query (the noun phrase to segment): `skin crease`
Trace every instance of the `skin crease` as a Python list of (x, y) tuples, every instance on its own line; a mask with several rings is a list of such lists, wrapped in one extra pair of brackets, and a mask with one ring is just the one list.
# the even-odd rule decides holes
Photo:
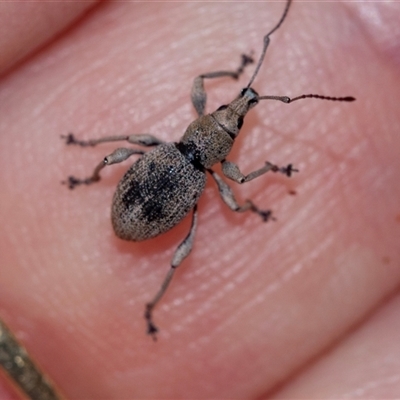
[[(234, 215), (222, 202), (211, 178), (199, 203), (199, 224), (194, 249), (177, 272), (169, 290), (153, 315), (161, 331), (156, 344), (145, 334), (144, 305), (154, 295), (166, 273), (174, 250), (189, 229), (190, 218), (168, 233), (145, 243), (130, 243), (117, 239), (112, 232), (109, 211), (114, 188), (130, 162), (104, 169), (102, 182), (70, 191), (59, 183), (69, 175), (88, 176), (96, 164), (117, 146), (109, 144), (87, 149), (64, 146), (59, 136), (72, 131), (77, 137), (86, 139), (113, 134), (151, 133), (169, 141), (178, 140), (195, 116), (189, 97), (192, 80), (199, 73), (236, 67), (241, 53), (253, 50), (259, 55), (263, 35), (276, 24), (284, 7), (283, 3), (102, 3), (60, 37), (2, 77), (0, 95), (0, 182), (2, 189), (0, 213), (0, 315), (68, 398), (261, 398), (270, 397), (337, 398), (363, 387), (362, 397), (395, 397), (400, 391), (399, 380), (391, 379), (400, 362), (385, 365), (385, 355), (400, 352), (398, 340), (389, 340), (400, 304), (395, 295), (399, 289), (400, 181), (398, 94), (399, 3), (294, 3), (284, 24), (272, 37), (267, 57), (253, 86), (260, 94), (296, 96), (305, 93), (357, 97), (355, 103), (338, 103), (308, 99), (288, 105), (272, 101), (261, 102), (247, 117), (229, 160), (237, 162), (245, 174), (259, 167), (267, 160), (282, 166), (292, 162), (301, 172), (290, 178), (270, 173), (242, 186), (231, 183), (239, 201), (251, 198), (261, 207), (272, 208), (278, 221), (263, 224), (255, 214)], [(251, 65), (238, 83), (226, 78), (207, 83), (208, 112), (229, 101), (246, 85), (253, 70)], [(385, 383), (370, 393), (368, 383), (379, 375)], [(348, 357), (357, 349), (367, 349), (358, 364)], [(386, 351), (377, 348), (389, 334)]]
[(56, 5), (49, 2), (35, 2), (24, 4), (23, 8), (16, 2), (4, 2), (0, 3), (0, 18), (2, 23), (0, 27), (0, 73), (4, 73), (9, 67), (14, 65), (34, 50), (41, 46), (71, 24), (71, 22), (78, 18), (95, 3), (93, 0), (73, 4), (66, 2)]

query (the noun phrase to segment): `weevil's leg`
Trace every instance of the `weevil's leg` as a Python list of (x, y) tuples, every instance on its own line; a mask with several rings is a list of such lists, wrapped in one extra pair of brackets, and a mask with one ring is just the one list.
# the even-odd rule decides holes
[(143, 155), (145, 152), (141, 150), (126, 148), (118, 148), (112, 153), (104, 158), (96, 167), (90, 177), (82, 179), (75, 178), (74, 176), (69, 176), (67, 180), (62, 182), (62, 184), (66, 184), (70, 189), (74, 189), (77, 186), (83, 184), (87, 185), (91, 184), (100, 180), (100, 171), (106, 166), (122, 162), (129, 158), (131, 155), (138, 154)]
[(239, 212), (252, 211), (259, 215), (262, 219), (265, 222), (271, 219), (274, 220), (276, 219), (272, 216), (272, 210), (262, 210), (258, 209), (251, 200), (247, 200), (242, 206), (238, 204), (230, 187), (220, 176), (211, 169), (206, 169), (211, 175), (216, 182), (219, 190), (220, 195), (222, 199), (225, 203), (232, 211)]
[(195, 78), (193, 84), (192, 88), (191, 95), (192, 102), (199, 116), (204, 115), (205, 105), (206, 107), (207, 95), (204, 86), (204, 79), (210, 79), (222, 77), (231, 77), (236, 80), (244, 70), (247, 65), (253, 62), (252, 57), (247, 55), (241, 55), (241, 63), (239, 67), (236, 71), (219, 71), (208, 73), (202, 74)]
[(225, 176), (230, 179), (236, 182), (241, 184), (252, 180), (270, 171), (283, 173), (289, 177), (291, 176), (293, 172), (298, 172), (298, 170), (294, 168), (292, 164), (290, 164), (285, 167), (279, 167), (267, 161), (263, 167), (248, 174), (249, 175), (244, 175), (236, 164), (226, 160), (221, 161), (222, 167), (222, 171)]
[(65, 139), (66, 145), (78, 145), (83, 147), (92, 146), (96, 146), (97, 144), (110, 142), (121, 141), (127, 141), (128, 143), (135, 144), (146, 147), (152, 146), (156, 146), (165, 142), (152, 135), (148, 134), (121, 135), (103, 137), (103, 138), (87, 140), (88, 141), (80, 140), (76, 139), (72, 132), (67, 135), (61, 135), (61, 138)]
[(197, 205), (195, 205), (193, 212), (192, 221), (189, 233), (186, 237), (181, 243), (176, 250), (172, 259), (171, 267), (166, 276), (159, 290), (155, 296), (152, 301), (146, 304), (145, 312), (144, 316), (147, 322), (147, 333), (153, 337), (153, 341), (157, 339), (156, 334), (158, 332), (158, 328), (154, 324), (152, 315), (154, 308), (160, 300), (166, 291), (172, 279), (176, 269), (189, 254), (192, 249), (195, 233), (197, 226)]

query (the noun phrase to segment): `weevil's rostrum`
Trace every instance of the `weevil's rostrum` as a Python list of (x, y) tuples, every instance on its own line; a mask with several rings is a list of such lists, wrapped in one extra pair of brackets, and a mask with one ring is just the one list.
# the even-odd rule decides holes
[(221, 198), (232, 211), (239, 212), (251, 211), (257, 214), (265, 221), (273, 218), (271, 210), (260, 210), (250, 199), (241, 205), (237, 202), (229, 185), (212, 168), (216, 163), (221, 163), (223, 176), (238, 183), (248, 182), (270, 171), (282, 173), (290, 177), (293, 172), (299, 172), (291, 164), (281, 167), (269, 162), (245, 176), (236, 164), (226, 159), (242, 126), (245, 115), (262, 100), (277, 100), (287, 104), (297, 100), (308, 98), (347, 102), (354, 101), (353, 96), (335, 97), (307, 94), (292, 98), (285, 96), (260, 96), (251, 86), (263, 62), (270, 40), (270, 35), (279, 28), (287, 16), (292, 0), (288, 0), (281, 18), (275, 27), (264, 36), (262, 51), (254, 72), (247, 86), (241, 90), (238, 96), (228, 104), (221, 106), (211, 114), (204, 115), (206, 103), (206, 94), (203, 80), (224, 77), (237, 79), (253, 60), (250, 56), (242, 55), (241, 63), (237, 70), (228, 72), (224, 70), (202, 74), (194, 79), (190, 98), (199, 117), (190, 124), (179, 142), (166, 143), (149, 134), (141, 134), (126, 136), (113, 136), (87, 141), (78, 140), (71, 134), (62, 137), (66, 139), (66, 143), (84, 146), (94, 146), (103, 142), (123, 141), (145, 147), (155, 147), (149, 152), (133, 148), (119, 148), (100, 162), (90, 177), (81, 180), (71, 176), (64, 182), (72, 189), (78, 185), (93, 183), (100, 180), (100, 171), (106, 166), (124, 161), (134, 154), (140, 156), (127, 171), (117, 186), (112, 205), (112, 225), (117, 236), (125, 240), (140, 241), (155, 237), (169, 230), (177, 224), (192, 210), (192, 223), (188, 234), (175, 251), (170, 268), (159, 290), (153, 299), (144, 307), (148, 333), (155, 339), (158, 330), (153, 321), (153, 310), (164, 294), (172, 279), (175, 270), (189, 254), (192, 248), (197, 224), (197, 203), (205, 187), (207, 173), (216, 181)]

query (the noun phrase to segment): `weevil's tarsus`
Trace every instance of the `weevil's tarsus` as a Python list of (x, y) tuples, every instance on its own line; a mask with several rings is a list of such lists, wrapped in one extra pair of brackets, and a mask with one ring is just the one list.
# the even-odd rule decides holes
[[(67, 185), (70, 190), (71, 188), (71, 190), (78, 186), (83, 185), (89, 185), (97, 181), (93, 179), (93, 177), (82, 179), (77, 178), (73, 176), (68, 176), (66, 180), (60, 182), (64, 185)], [(100, 178), (96, 179), (99, 180), (99, 179)]]
[(270, 35), (276, 31), (282, 24), (286, 18), (287, 15), (291, 4), (292, 0), (288, 0), (281, 18), (275, 27), (268, 33), (264, 36), (263, 41), (263, 48), (258, 62), (252, 77), (249, 82), (246, 88), (250, 88), (255, 79), (264, 60), (266, 53), (268, 47), (270, 42)]
[(248, 199), (245, 203), (245, 206), (248, 206), (251, 211), (259, 215), (261, 218), (263, 222), (267, 222), (271, 220), (274, 221), (276, 221), (276, 219), (273, 215), (272, 211), (270, 210), (262, 210), (257, 207), (252, 201)]
[(88, 146), (87, 142), (83, 141), (80, 141), (76, 139), (73, 133), (70, 133), (66, 135), (61, 135), (59, 136), (63, 139), (65, 139), (65, 144), (70, 145), (79, 145), (83, 147)]
[(280, 172), (284, 174), (289, 177), (291, 177), (293, 172), (299, 172), (299, 170), (294, 168), (292, 164), (288, 164), (288, 165), (289, 166), (285, 167), (278, 168), (278, 170), (273, 169), (273, 172)]
[(197, 225), (198, 218), (197, 205), (195, 205), (193, 209), (192, 220), (190, 229), (188, 234), (178, 247), (175, 252), (172, 259), (171, 263), (171, 267), (168, 272), (159, 290), (155, 296), (152, 301), (146, 304), (145, 317), (148, 326), (147, 333), (153, 337), (153, 341), (157, 339), (156, 335), (158, 331), (158, 329), (154, 323), (152, 315), (154, 308), (163, 296), (167, 289), (172, 279), (176, 269), (182, 262), (190, 253), (192, 249)]
[(254, 58), (253, 60), (251, 53), (250, 55), (242, 54), (241, 57), (241, 63), (237, 70), (236, 71), (236, 75), (232, 76), (233, 78), (237, 80), (244, 71), (245, 67), (250, 64), (254, 63)]
[(275, 172), (279, 172), (287, 176), (287, 177), (291, 177), (294, 171), (295, 172), (299, 172), (299, 170), (295, 168), (294, 169), (292, 164), (289, 164), (285, 167), (279, 167), (268, 162), (266, 164), (271, 166), (271, 171), (277, 173)]
[(191, 97), (192, 103), (196, 110), (198, 116), (203, 116), (207, 100), (207, 95), (204, 86), (204, 79), (211, 79), (223, 77), (230, 77), (237, 80), (244, 70), (246, 66), (254, 62), (253, 58), (249, 55), (242, 54), (241, 59), (241, 63), (236, 71), (223, 71), (225, 70), (218, 71), (202, 74), (196, 77), (193, 82), (191, 93)]

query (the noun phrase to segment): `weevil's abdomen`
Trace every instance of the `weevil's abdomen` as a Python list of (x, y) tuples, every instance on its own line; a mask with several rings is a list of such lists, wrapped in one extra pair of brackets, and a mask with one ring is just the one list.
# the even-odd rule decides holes
[(180, 222), (189, 212), (197, 202), (204, 189), (206, 178), (204, 171), (196, 167), (182, 155), (174, 143), (161, 144), (153, 150), (145, 154), (135, 162), (125, 174), (117, 186), (112, 205), (112, 222), (114, 230), (117, 236), (125, 240), (140, 241), (154, 237), (169, 230)]

